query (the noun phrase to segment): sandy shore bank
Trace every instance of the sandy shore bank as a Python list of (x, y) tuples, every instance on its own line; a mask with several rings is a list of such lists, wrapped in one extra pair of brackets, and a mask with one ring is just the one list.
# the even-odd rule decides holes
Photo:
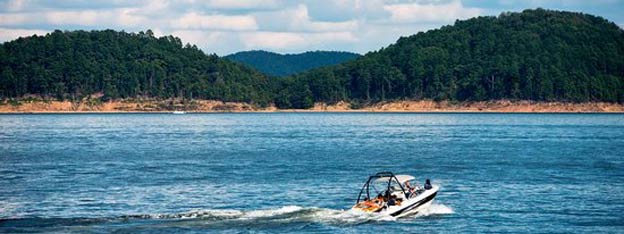
[(454, 103), (446, 101), (437, 102), (428, 100), (384, 102), (361, 106), (357, 109), (352, 109), (351, 103), (341, 102), (330, 105), (322, 103), (316, 103), (312, 109), (278, 109), (272, 106), (262, 108), (251, 104), (234, 102), (225, 102), (209, 100), (177, 101), (166, 100), (162, 101), (151, 100), (145, 101), (127, 100), (103, 102), (95, 102), (86, 100), (78, 102), (62, 101), (23, 100), (10, 102), (8, 101), (0, 102), (0, 113), (135, 113), (148, 113), (171, 112), (175, 110), (182, 110), (188, 112), (498, 112), (521, 113), (539, 113), (558, 112), (565, 113), (588, 112), (601, 112), (624, 113), (624, 105), (620, 104), (597, 102), (581, 103), (515, 101), (504, 100), (480, 102), (460, 102)]

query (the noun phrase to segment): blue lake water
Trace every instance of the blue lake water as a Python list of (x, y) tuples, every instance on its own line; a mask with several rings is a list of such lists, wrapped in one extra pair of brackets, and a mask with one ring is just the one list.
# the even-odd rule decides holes
[[(55, 115), (0, 115), (0, 232), (127, 233), (215, 232), (236, 233), (316, 232), (355, 233), (410, 233), (505, 232), (516, 233), (573, 232), (622, 233), (624, 229), (624, 114), (442, 114), (344, 113), (245, 113), (241, 114), (77, 114)], [(348, 212), (367, 176), (378, 171), (390, 171), (415, 175), (422, 182), (426, 177), (442, 187), (434, 203), (423, 215), (401, 219)]]

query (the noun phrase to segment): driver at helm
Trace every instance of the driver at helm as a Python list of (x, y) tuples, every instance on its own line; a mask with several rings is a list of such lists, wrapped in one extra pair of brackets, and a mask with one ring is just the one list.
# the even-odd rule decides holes
[(411, 186), (409, 181), (405, 181), (405, 186), (409, 192), (413, 192), (413, 190), (416, 189), (412, 186)]
[(411, 196), (415, 194), (415, 192), (416, 188), (417, 190), (416, 186), (412, 186), (409, 181), (405, 181), (405, 183), (404, 184), (406, 189), (407, 189), (406, 193), (406, 197), (408, 198), (413, 197)]

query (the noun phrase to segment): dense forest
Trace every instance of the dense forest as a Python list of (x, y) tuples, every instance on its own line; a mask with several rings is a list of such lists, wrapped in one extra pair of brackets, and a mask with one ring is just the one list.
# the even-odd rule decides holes
[(615, 24), (602, 18), (585, 14), (537, 9), (516, 13), (504, 13), (497, 17), (480, 17), (462, 21), (456, 21), (454, 25), (401, 38), (394, 44), (344, 64), (318, 69), (281, 80), (281, 87), (275, 100), (277, 105), (283, 108), (293, 107), (302, 108), (311, 106), (313, 102), (334, 102), (347, 99), (358, 104), (400, 99), (424, 99), (462, 101), (473, 101), (503, 99), (521, 100), (581, 102), (591, 101), (624, 102), (624, 31)]
[(220, 58), (215, 55), (206, 55), (194, 45), (184, 45), (179, 38), (168, 36), (156, 38), (150, 30), (136, 34), (110, 30), (100, 31), (61, 31), (57, 30), (44, 36), (33, 36), (3, 43), (0, 49), (0, 97), (19, 97), (29, 93), (61, 99), (75, 99), (102, 91), (105, 99), (113, 99), (135, 97), (211, 99), (246, 102), (267, 105), (272, 101), (268, 77), (250, 68)]
[(352, 60), (360, 56), (361, 55), (349, 52), (327, 51), (313, 51), (297, 54), (281, 54), (259, 50), (254, 51), (244, 51), (225, 56), (225, 58), (248, 65), (266, 74), (273, 76), (287, 76), (306, 71), (311, 69), (329, 65), (333, 65)]
[(272, 103), (281, 108), (309, 108), (316, 102), (328, 102), (348, 101), (356, 105), (402, 99), (418, 100), (423, 99), (458, 101), (475, 101), (500, 99), (575, 102), (599, 101), (624, 103), (624, 31), (613, 23), (602, 18), (585, 14), (537, 9), (458, 21), (453, 25), (401, 38), (394, 44), (344, 63), (318, 68), (286, 77), (268, 77), (252, 68), (212, 55), (207, 55), (192, 45), (183, 45), (180, 39), (172, 36), (154, 37), (151, 31), (136, 33), (106, 31), (56, 31), (43, 36), (32, 36), (3, 43), (0, 47), (0, 98), (10, 98), (33, 94), (61, 99), (75, 99), (99, 92), (104, 94), (104, 99), (131, 98), (137, 97), (206, 99), (247, 102), (263, 106)]

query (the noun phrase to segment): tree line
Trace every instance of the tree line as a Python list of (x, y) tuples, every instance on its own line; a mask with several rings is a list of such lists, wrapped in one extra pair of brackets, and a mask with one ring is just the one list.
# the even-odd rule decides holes
[(3, 43), (0, 49), (0, 97), (18, 97), (28, 94), (37, 94), (61, 99), (76, 98), (102, 91), (105, 99), (113, 99), (139, 97), (207, 99), (246, 102), (266, 105), (273, 101), (269, 89), (269, 81), (266, 76), (250, 68), (222, 59), (215, 55), (206, 55), (194, 45), (184, 45), (179, 38), (171, 36), (155, 37), (152, 31), (133, 33), (119, 32), (111, 30), (97, 31), (61, 31), (57, 30), (44, 36), (33, 36)]
[[(456, 21), (454, 25), (401, 38), (395, 44), (367, 54), (361, 58), (335, 66), (325, 67), (293, 76), (283, 80), (283, 85), (290, 88), (278, 94), (278, 99), (294, 101), (310, 106), (310, 101), (334, 102), (345, 100), (366, 103), (402, 99), (424, 99), (462, 101), (477, 101), (503, 99), (522, 100), (578, 102), (599, 101), (624, 103), (624, 31), (615, 24), (600, 17), (579, 13), (535, 9), (516, 13), (504, 13), (498, 16), (479, 17), (463, 21)], [(286, 108), (289, 103), (283, 103)]]
[(32, 93), (63, 98), (69, 98), (101, 91), (107, 99), (137, 97), (210, 99), (247, 102), (262, 105), (273, 103), (280, 108), (309, 108), (316, 102), (332, 103), (342, 101), (362, 104), (394, 100), (416, 100), (425, 99), (459, 101), (477, 101), (502, 99), (576, 102), (599, 101), (624, 103), (624, 31), (615, 24), (600, 17), (579, 13), (535, 9), (516, 13), (504, 13), (498, 16), (477, 17), (437, 29), (401, 38), (394, 44), (341, 64), (323, 67), (286, 77), (269, 77), (249, 67), (222, 59), (215, 55), (207, 55), (192, 45), (183, 45), (180, 39), (172, 36), (156, 38), (151, 31), (136, 33), (117, 32), (112, 30), (98, 31), (53, 32), (45, 36), (34, 36), (3, 43), (0, 49), (0, 97), (18, 97)]

